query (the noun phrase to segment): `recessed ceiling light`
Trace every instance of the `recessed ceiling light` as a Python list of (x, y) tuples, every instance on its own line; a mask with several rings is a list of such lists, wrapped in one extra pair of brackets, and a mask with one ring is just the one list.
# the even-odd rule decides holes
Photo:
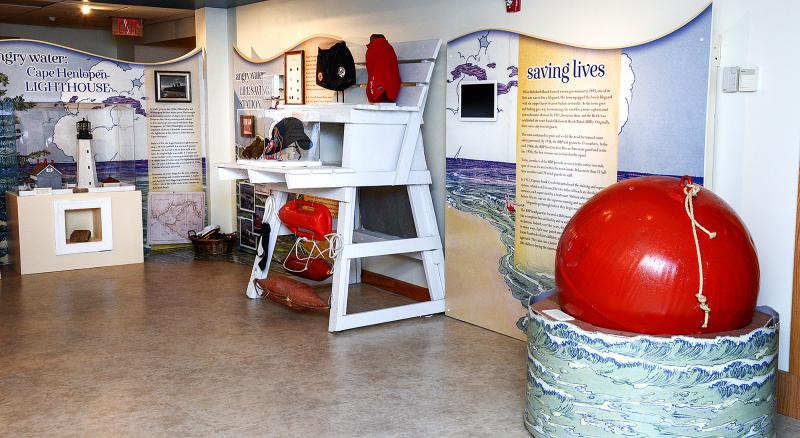
[(88, 15), (91, 12), (92, 8), (88, 4), (84, 4), (86, 5), (81, 6), (81, 11), (84, 15)]

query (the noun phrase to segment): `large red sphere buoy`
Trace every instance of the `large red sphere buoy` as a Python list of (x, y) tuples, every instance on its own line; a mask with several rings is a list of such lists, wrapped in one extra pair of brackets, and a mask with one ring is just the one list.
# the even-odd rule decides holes
[[(707, 333), (738, 329), (750, 323), (756, 303), (759, 284), (758, 260), (752, 239), (739, 217), (723, 200), (711, 192), (692, 184), (690, 179), (654, 176), (631, 179), (613, 184), (589, 199), (575, 214), (565, 228), (557, 247), (555, 279), (562, 310), (578, 319), (601, 327), (632, 332), (669, 335)], [(690, 213), (691, 208), (698, 228), (695, 228), (702, 262), (702, 295), (697, 252)], [(711, 237), (703, 228), (716, 236)], [(705, 311), (701, 301), (708, 306)]]

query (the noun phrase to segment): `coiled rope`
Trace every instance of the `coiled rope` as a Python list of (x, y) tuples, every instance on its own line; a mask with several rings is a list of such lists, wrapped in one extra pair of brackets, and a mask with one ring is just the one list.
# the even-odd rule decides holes
[(700, 309), (704, 311), (704, 319), (701, 328), (707, 328), (711, 311), (707, 298), (704, 294), (704, 283), (702, 258), (699, 243), (697, 229), (699, 229), (708, 235), (710, 239), (716, 238), (716, 232), (712, 232), (704, 227), (696, 220), (694, 212), (693, 199), (701, 191), (701, 186), (692, 182), (691, 177), (682, 177), (682, 183), (684, 186), (683, 191), (685, 195), (684, 208), (692, 224), (692, 230), (698, 264), (699, 282), (698, 291), (695, 296), (699, 304)]
[[(295, 257), (299, 260), (305, 262), (305, 266), (300, 270), (293, 270), (286, 266), (286, 260), (289, 258), (284, 259), (283, 266), (286, 271), (298, 273), (306, 271), (311, 260), (325, 256), (327, 252), (327, 257), (334, 260), (341, 251), (343, 244), (341, 235), (336, 233), (325, 234), (325, 239), (328, 243), (328, 249), (322, 250), (317, 241), (303, 237), (298, 237), (289, 253), (294, 252)], [(301, 250), (303, 242), (311, 242), (312, 246), (307, 255), (301, 254)]]

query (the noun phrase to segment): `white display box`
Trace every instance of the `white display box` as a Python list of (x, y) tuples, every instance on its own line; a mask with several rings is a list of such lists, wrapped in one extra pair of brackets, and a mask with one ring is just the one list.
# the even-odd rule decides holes
[[(23, 274), (30, 274), (107, 266), (142, 263), (144, 258), (143, 243), (142, 199), (140, 191), (106, 191), (92, 193), (21, 196), (11, 192), (6, 193), (9, 241), (9, 255), (15, 270)], [(71, 232), (76, 229), (87, 229), (92, 231), (92, 240), (84, 243), (67, 243)]]
[[(106, 251), (113, 250), (112, 203), (110, 198), (97, 198), (84, 200), (80, 199), (60, 200), (54, 200), (55, 249), (56, 255), (60, 255)], [(88, 230), (92, 233), (88, 242), (70, 242), (71, 233), (76, 230)]]

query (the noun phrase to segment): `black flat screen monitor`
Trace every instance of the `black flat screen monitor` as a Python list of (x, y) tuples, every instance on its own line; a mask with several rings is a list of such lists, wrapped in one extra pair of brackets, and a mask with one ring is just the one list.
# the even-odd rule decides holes
[(492, 121), (496, 120), (497, 114), (496, 102), (497, 92), (497, 81), (481, 81), (479, 82), (462, 82), (460, 85), (460, 95), (461, 99), (460, 114), (460, 119), (466, 121)]

